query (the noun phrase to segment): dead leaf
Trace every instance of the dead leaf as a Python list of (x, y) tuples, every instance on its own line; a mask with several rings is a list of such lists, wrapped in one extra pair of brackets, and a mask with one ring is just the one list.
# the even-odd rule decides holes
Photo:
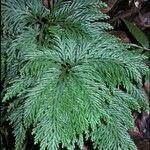
[(109, 6), (105, 8), (100, 9), (102, 10), (101, 11), (102, 13), (106, 13), (110, 11), (118, 0), (102, 0)]
[(130, 40), (127, 35), (124, 31), (111, 31), (110, 34), (111, 34), (119, 38), (120, 38), (123, 43), (130, 43)]
[(48, 7), (48, 0), (42, 0), (43, 4), (47, 9)]

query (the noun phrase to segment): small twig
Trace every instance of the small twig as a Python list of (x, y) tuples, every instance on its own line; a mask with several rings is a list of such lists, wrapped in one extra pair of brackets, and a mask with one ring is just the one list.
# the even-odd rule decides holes
[(150, 49), (145, 47), (140, 46), (132, 43), (129, 44), (129, 45), (134, 47), (144, 49), (142, 50), (150, 51)]

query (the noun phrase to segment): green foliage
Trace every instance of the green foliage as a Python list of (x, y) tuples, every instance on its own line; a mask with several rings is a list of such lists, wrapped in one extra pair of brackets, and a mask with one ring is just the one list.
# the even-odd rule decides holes
[(40, 150), (58, 150), (60, 144), (68, 149), (73, 149), (76, 143), (81, 148), (83, 143), (84, 135), (88, 138), (90, 137), (93, 142), (94, 147), (98, 147), (101, 150), (114, 150), (118, 149), (125, 150), (135, 150), (136, 148), (127, 131), (134, 126), (131, 110), (147, 110), (148, 105), (146, 101), (145, 93), (142, 89), (141, 74), (147, 74), (148, 71), (144, 63), (145, 56), (132, 52), (127, 51), (127, 48), (114, 37), (108, 34), (105, 30), (113, 28), (108, 24), (102, 21), (108, 17), (100, 12), (99, 8), (105, 6), (105, 4), (96, 0), (91, 1), (87, 0), (81, 0), (57, 1), (51, 10), (45, 8), (40, 0), (2, 0), (2, 13), (3, 35), (2, 37), (6, 44), (2, 47), (7, 56), (6, 58), (6, 71), (10, 78), (5, 77), (9, 82), (3, 98), (3, 102), (9, 101), (10, 105), (8, 110), (11, 114), (9, 119), (14, 129), (15, 140), (16, 140), (15, 146), (16, 150), (24, 149), (24, 143), (26, 136), (26, 132), (30, 127), (36, 143), (40, 143)]
[(135, 25), (127, 20), (123, 19), (125, 20), (123, 20), (125, 24), (135, 39), (136, 39), (139, 44), (143, 46), (143, 47), (148, 49), (149, 47), (149, 41), (147, 37), (144, 32)]

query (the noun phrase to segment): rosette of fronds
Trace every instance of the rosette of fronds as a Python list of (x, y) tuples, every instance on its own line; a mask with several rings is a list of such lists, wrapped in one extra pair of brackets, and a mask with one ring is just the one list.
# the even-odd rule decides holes
[(147, 110), (147, 104), (146, 97), (142, 89), (141, 74), (145, 75), (148, 71), (144, 63), (145, 56), (140, 55), (136, 53), (127, 51), (126, 47), (122, 44), (114, 37), (108, 34), (103, 30), (111, 27), (107, 24), (97, 21), (108, 17), (102, 14), (98, 9), (103, 3), (95, 0), (91, 2), (87, 0), (57, 1), (51, 10), (46, 9), (42, 4), (42, 2), (37, 0), (29, 0), (13, 1), (7, 0), (2, 3), (2, 10), (4, 27), (3, 30), (5, 36), (14, 36), (7, 50), (8, 55), (7, 62), (13, 66), (12, 62), (16, 59), (18, 68), (14, 78), (10, 82), (6, 91), (3, 101), (10, 101), (9, 109), (10, 113), (9, 119), (14, 129), (15, 141), (15, 146), (17, 150), (23, 149), (25, 146), (24, 142), (26, 138), (26, 133), (28, 129), (32, 129), (32, 134), (36, 143), (40, 144), (40, 150), (56, 150), (60, 147), (65, 147), (72, 150), (77, 144), (81, 149), (85, 138), (90, 138), (93, 142), (93, 146), (101, 150), (114, 150), (118, 149), (125, 150), (135, 150), (136, 147), (128, 134), (128, 129), (133, 128), (134, 124), (132, 114), (132, 110), (140, 111)]
[(112, 27), (108, 24), (102, 21), (108, 18), (108, 16), (100, 12), (97, 8), (100, 8), (107, 5), (102, 2), (98, 0), (89, 1), (87, 0), (74, 0), (68, 1), (62, 0), (54, 1), (52, 6), (50, 10), (44, 7), (42, 0), (13, 0), (15, 1), (7, 0), (2, 0), (2, 18), (1, 22), (2, 26), (2, 40), (6, 44), (3, 44), (2, 48), (6, 54), (4, 58), (8, 58), (7, 65), (7, 71), (11, 71), (7, 75), (14, 75), (11, 70), (19, 70), (20, 66), (20, 59), (21, 61), (20, 51), (24, 48), (34, 46), (31, 44), (42, 45), (49, 45), (51, 41), (51, 37), (48, 31), (50, 27), (51, 28), (55, 27), (56, 32), (58, 27), (59, 28), (76, 36), (80, 35), (83, 38), (88, 38), (93, 35), (90, 33), (99, 34), (99, 31), (103, 31), (105, 29), (111, 29)]

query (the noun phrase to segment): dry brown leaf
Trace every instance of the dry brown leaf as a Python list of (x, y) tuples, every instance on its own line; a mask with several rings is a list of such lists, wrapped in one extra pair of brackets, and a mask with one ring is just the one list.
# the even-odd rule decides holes
[(122, 31), (111, 31), (110, 34), (111, 34), (119, 38), (120, 38), (123, 43), (130, 43), (130, 40), (127, 35), (126, 32)]
[(109, 6), (100, 10), (103, 11), (101, 12), (105, 13), (109, 12), (113, 7), (118, 0), (102, 0)]

